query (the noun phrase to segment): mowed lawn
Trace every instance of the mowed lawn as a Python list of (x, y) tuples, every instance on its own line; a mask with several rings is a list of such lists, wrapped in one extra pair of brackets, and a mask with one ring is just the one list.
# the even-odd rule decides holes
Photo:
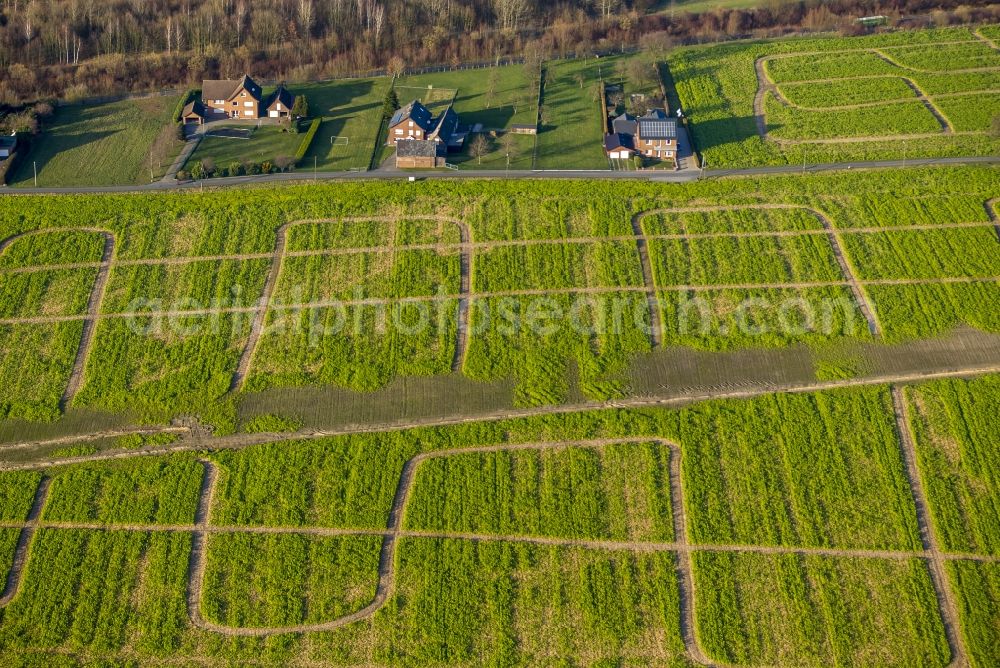
[[(129, 100), (97, 105), (78, 105), (59, 107), (53, 120), (33, 142), (32, 149), (12, 178), (11, 185), (25, 187), (33, 186), (33, 163), (37, 163), (39, 186), (131, 185), (150, 182), (149, 157), (151, 148), (158, 135), (172, 123), (172, 116), (177, 100), (173, 95)], [(159, 165), (154, 165), (153, 179), (160, 178), (183, 145), (178, 141), (170, 155)]]
[[(593, 91), (600, 81), (601, 73), (607, 78), (615, 77), (614, 58), (551, 61), (547, 64), (543, 94), (543, 120), (538, 137), (536, 167), (540, 169), (609, 169), (609, 164), (603, 150), (603, 126), (599, 101), (594, 99)], [(582, 86), (577, 78), (580, 73), (585, 77)]]
[(378, 138), (383, 100), (390, 84), (388, 76), (379, 78), (290, 85), (289, 90), (295, 94), (306, 94), (309, 104), (310, 114), (324, 119), (303, 162), (303, 168), (313, 166), (315, 162), (320, 170), (332, 171), (363, 170), (367, 169)]
[[(454, 100), (454, 107), (465, 125), (480, 123), (487, 129), (504, 129), (513, 124), (532, 124), (536, 117), (537, 91), (522, 65), (511, 65), (498, 67), (404, 76), (397, 81), (396, 88), (400, 104), (405, 105), (413, 99), (420, 99), (424, 102), (439, 100), (457, 90)], [(489, 92), (493, 83), (493, 93)]]
[(204, 137), (185, 165), (188, 170), (199, 161), (207, 159), (213, 160), (217, 168), (227, 166), (234, 162), (254, 162), (273, 161), (279, 157), (293, 158), (305, 134), (307, 124), (303, 122), (303, 132), (297, 134), (283, 131), (283, 125), (265, 124), (255, 128), (251, 125), (245, 124), (220, 125), (219, 128), (229, 127), (255, 130), (249, 139), (208, 136)]

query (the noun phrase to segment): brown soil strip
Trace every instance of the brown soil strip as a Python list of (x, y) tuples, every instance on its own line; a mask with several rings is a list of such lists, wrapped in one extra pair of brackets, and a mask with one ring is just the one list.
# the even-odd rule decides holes
[[(33, 462), (0, 464), (0, 470), (38, 470), (56, 466), (194, 451), (237, 450), (259, 444), (312, 440), (339, 436), (404, 431), (416, 428), (443, 427), (547, 415), (556, 415), (598, 410), (682, 406), (708, 400), (747, 399), (780, 392), (800, 394), (854, 387), (894, 384), (906, 384), (946, 378), (972, 378), (984, 375), (1000, 373), (1000, 365), (951, 369), (947, 371), (873, 375), (868, 377), (805, 383), (791, 383), (741, 387), (727, 391), (703, 391), (668, 397), (637, 397), (601, 402), (593, 402), (496, 411), (483, 414), (379, 423), (328, 430), (316, 430), (218, 436), (193, 436), (180, 443), (149, 446), (123, 451), (110, 451), (81, 456), (42, 460)], [(21, 443), (13, 443), (10, 447), (19, 447)]]
[(0, 607), (5, 606), (11, 602), (17, 593), (28, 558), (33, 537), (39, 525), (39, 520), (47, 498), (50, 480), (47, 476), (41, 479), (35, 493), (32, 505), (25, 523), (22, 527), (16, 547), (13, 561), (7, 576), (4, 589), (0, 596)]
[(192, 428), (185, 426), (162, 426), (160, 427), (143, 427), (97, 432), (90, 434), (79, 434), (38, 441), (28, 441), (12, 444), (0, 444), (0, 451), (38, 447), (46, 447), (66, 445), (134, 435), (175, 434), (185, 434), (190, 432)]
[(1000, 241), (1000, 217), (997, 212), (997, 205), (1000, 200), (1000, 198), (993, 198), (984, 202), (984, 207), (992, 225), (993, 225), (997, 235), (998, 241)]
[(657, 212), (646, 211), (635, 214), (631, 220), (633, 235), (639, 254), (645, 289), (648, 294), (648, 306), (650, 322), (650, 337), (653, 348), (662, 347), (662, 329), (660, 303), (657, 296), (647, 239), (642, 224), (643, 217)]
[(923, 547), (928, 560), (929, 569), (952, 658), (951, 666), (968, 666), (967, 653), (958, 630), (961, 626), (944, 563), (945, 559), (939, 547), (933, 528), (926, 495), (923, 486), (917, 464), (917, 456), (910, 424), (907, 402), (902, 388), (893, 384), (891, 391), (894, 413), (905, 467), (915, 505), (918, 527)]

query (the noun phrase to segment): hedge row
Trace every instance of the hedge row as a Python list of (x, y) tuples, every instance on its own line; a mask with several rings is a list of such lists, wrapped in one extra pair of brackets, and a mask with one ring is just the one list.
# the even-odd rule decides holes
[(309, 149), (319, 128), (322, 123), (322, 118), (317, 118), (312, 121), (308, 130), (302, 140), (294, 156), (296, 165), (301, 163)]

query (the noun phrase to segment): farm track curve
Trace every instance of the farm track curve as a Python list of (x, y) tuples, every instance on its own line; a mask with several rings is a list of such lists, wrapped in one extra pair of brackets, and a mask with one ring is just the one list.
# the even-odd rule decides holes
[(998, 215), (998, 202), (1000, 202), (1000, 198), (993, 198), (984, 202), (984, 207), (987, 215), (996, 232), (998, 241), (1000, 243), (1000, 215)]
[[(357, 216), (332, 219), (303, 219), (282, 224), (277, 230), (274, 250), (270, 257), (269, 271), (257, 306), (252, 309), (255, 314), (248, 338), (231, 381), (230, 390), (237, 391), (241, 389), (255, 357), (266, 324), (267, 316), (272, 307), (271, 300), (275, 289), (281, 277), (284, 261), (287, 256), (287, 236), (290, 229), (299, 225), (318, 224), (379, 222), (397, 223), (401, 216)], [(468, 224), (451, 217), (429, 214), (412, 214), (405, 217), (410, 220), (431, 220), (455, 225), (460, 230), (460, 289), (458, 321), (459, 325), (456, 337), (455, 354), (452, 365), (453, 369), (460, 369), (464, 361), (465, 343), (468, 319), (471, 279), (471, 254), (468, 248), (471, 239)], [(388, 250), (394, 252), (398, 249), (393, 238)], [(348, 302), (336, 302), (344, 306)]]
[[(866, 47), (855, 49), (847, 49), (813, 52), (799, 52), (763, 55), (755, 59), (754, 65), (757, 87), (753, 103), (753, 112), (758, 134), (762, 140), (786, 145), (807, 144), (836, 144), (875, 141), (889, 141), (913, 139), (924, 139), (947, 136), (983, 134), (978, 132), (956, 131), (950, 121), (933, 102), (932, 98), (910, 77), (904, 75), (907, 71), (930, 74), (994, 72), (998, 69), (994, 67), (957, 69), (940, 71), (917, 68), (901, 64), (879, 48)], [(808, 111), (839, 111), (886, 105), (906, 101), (904, 99), (816, 108), (795, 104), (785, 96), (778, 85), (767, 74), (766, 63), (773, 60), (813, 55), (838, 54), (843, 53), (869, 53), (890, 65), (901, 70), (901, 74), (884, 74), (854, 77), (819, 79), (785, 82), (791, 84), (820, 83), (853, 79), (884, 78), (900, 78), (914, 92), (915, 100), (920, 101), (941, 127), (941, 133), (917, 133), (905, 135), (895, 135), (814, 139), (793, 139), (772, 137), (768, 131), (766, 117), (766, 99), (769, 92), (782, 106)], [(926, 46), (940, 46), (986, 42), (992, 48), (997, 48), (991, 41), (975, 32), (975, 39), (934, 43)], [(961, 94), (968, 95), (986, 91), (968, 91)]]
[(3, 591), (0, 595), (0, 607), (5, 606), (11, 602), (18, 592), (24, 569), (27, 563), (34, 535), (39, 526), (41, 514), (48, 496), (51, 479), (44, 475), (37, 486), (29, 512), (25, 522), (21, 529), (10, 568), (7, 574)]
[[(453, 448), (420, 453), (403, 463), (392, 501), (385, 530), (343, 529), (329, 527), (269, 526), (211, 526), (210, 519), (219, 473), (215, 462), (201, 458), (204, 469), (193, 525), (115, 525), (73, 522), (38, 522), (50, 478), (44, 477), (36, 492), (32, 510), (22, 530), (16, 567), (11, 569), (2, 604), (8, 603), (15, 595), (34, 531), (40, 526), (63, 529), (191, 532), (193, 537), (189, 560), (187, 597), (190, 621), (197, 627), (228, 636), (264, 636), (332, 630), (370, 617), (395, 593), (397, 542), (402, 538), (516, 542), (587, 549), (641, 552), (672, 552), (677, 558), (679, 600), (682, 634), (687, 654), (696, 664), (711, 664), (701, 649), (697, 637), (694, 604), (696, 594), (690, 556), (692, 552), (734, 552), (764, 554), (812, 554), (839, 558), (920, 559), (927, 561), (941, 606), (941, 613), (956, 666), (964, 665), (964, 651), (957, 639), (958, 619), (944, 577), (944, 560), (965, 559), (993, 563), (1000, 562), (1000, 556), (955, 554), (943, 554), (938, 550), (927, 525), (926, 501), (917, 476), (913, 447), (908, 431), (905, 401), (896, 386), (891, 388), (905, 467), (911, 480), (924, 549), (920, 551), (852, 548), (725, 544), (691, 544), (688, 537), (680, 446), (659, 436), (502, 444)], [(477, 453), (576, 448), (599, 448), (615, 444), (653, 442), (670, 449), (670, 489), (674, 538), (673, 542), (627, 541), (412, 530), (403, 529), (405, 513), (420, 464), (426, 460)], [(380, 535), (383, 539), (379, 556), (376, 591), (372, 601), (356, 611), (327, 622), (276, 627), (232, 627), (206, 620), (200, 612), (206, 564), (209, 534), (237, 532), (263, 534), (283, 533), (327, 536)]]

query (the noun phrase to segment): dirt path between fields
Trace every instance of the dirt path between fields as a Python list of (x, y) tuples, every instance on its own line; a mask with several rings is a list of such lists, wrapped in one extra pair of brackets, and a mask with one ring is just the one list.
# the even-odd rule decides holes
[[(460, 266), (460, 287), (457, 336), (452, 367), (459, 370), (463, 365), (466, 346), (469, 303), (471, 298), (471, 235), (468, 225), (462, 221), (449, 217), (430, 214), (410, 214), (390, 217), (376, 216), (360, 216), (325, 219), (305, 219), (285, 223), (277, 229), (275, 247), (270, 257), (269, 271), (260, 298), (255, 306), (246, 311), (255, 313), (248, 339), (243, 349), (235, 372), (231, 380), (230, 391), (238, 391), (242, 388), (259, 346), (262, 335), (267, 323), (268, 313), (274, 308), (271, 304), (273, 294), (281, 277), (285, 258), (291, 256), (286, 250), (288, 233), (291, 228), (302, 225), (330, 223), (354, 223), (377, 222), (395, 223), (402, 218), (415, 221), (434, 221), (452, 224), (459, 228), (461, 243), (457, 245), (461, 253)], [(442, 249), (446, 244), (427, 244), (431, 248)], [(394, 251), (396, 247), (394, 238), (388, 247), (388, 251)], [(338, 301), (331, 305), (351, 305), (346, 301)], [(382, 247), (373, 252), (385, 252), (387, 248)], [(357, 254), (358, 249), (343, 249)], [(358, 303), (375, 303), (364, 299)], [(308, 253), (316, 256), (320, 253)], [(402, 302), (398, 299), (391, 302)]]
[(998, 241), (1000, 241), (1000, 217), (997, 212), (997, 205), (1000, 200), (1000, 198), (993, 198), (985, 202), (984, 205), (987, 215), (997, 234)]
[(51, 479), (43, 475), (36, 489), (32, 504), (25, 523), (21, 528), (12, 563), (7, 575), (3, 591), (0, 595), (0, 607), (5, 606), (11, 602), (19, 590), (23, 572), (27, 562), (33, 537), (38, 528), (41, 514), (47, 499)]
[(945, 559), (934, 532), (927, 499), (917, 464), (917, 455), (911, 428), (907, 401), (902, 388), (895, 384), (891, 388), (892, 402), (903, 460), (913, 499), (915, 504), (918, 527), (946, 636), (952, 655), (951, 667), (969, 666), (967, 654), (960, 632), (960, 621), (945, 566)]
[(643, 218), (653, 212), (647, 212), (636, 213), (631, 219), (634, 240), (639, 256), (644, 285), (648, 294), (648, 307), (650, 322), (650, 333), (651, 343), (654, 348), (661, 348), (663, 335), (661, 312), (658, 298), (656, 294), (656, 289), (647, 239), (642, 224)]
[(985, 43), (990, 47), (995, 50), (1000, 51), (1000, 46), (990, 38), (986, 36), (981, 33), (981, 28), (977, 28), (972, 31), (973, 35), (981, 41)]

